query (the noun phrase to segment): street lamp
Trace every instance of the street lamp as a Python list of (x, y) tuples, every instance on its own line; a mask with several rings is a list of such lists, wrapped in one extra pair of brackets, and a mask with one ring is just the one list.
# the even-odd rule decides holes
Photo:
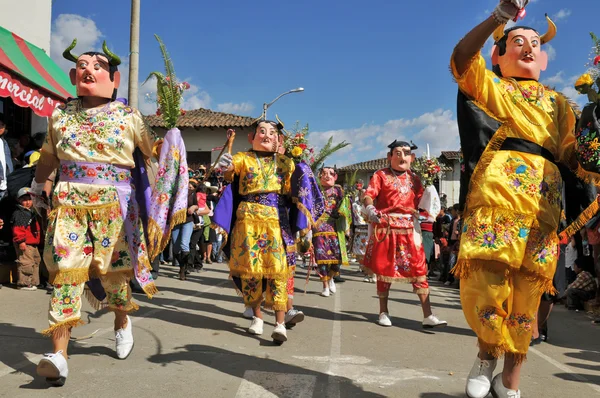
[(267, 113), (267, 109), (282, 97), (290, 93), (303, 92), (305, 88), (299, 87), (283, 93), (278, 96), (272, 101), (269, 103), (264, 103), (263, 106), (263, 111), (262, 118), (266, 120)]

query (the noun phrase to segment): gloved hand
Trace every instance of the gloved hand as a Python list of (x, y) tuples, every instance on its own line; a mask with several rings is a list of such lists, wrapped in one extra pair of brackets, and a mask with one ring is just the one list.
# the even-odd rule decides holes
[(224, 153), (219, 160), (218, 164), (217, 164), (216, 168), (222, 171), (226, 171), (232, 164), (232, 155), (229, 153)]
[(374, 205), (369, 205), (365, 208), (365, 212), (367, 217), (368, 222), (373, 223), (378, 223), (380, 222), (380, 218), (379, 213), (376, 209)]
[(530, 0), (501, 0), (493, 12), (494, 17), (498, 23), (506, 23), (510, 20), (515, 18), (519, 14), (520, 10), (525, 8), (529, 1)]
[(44, 195), (43, 196), (45, 183), (38, 183), (34, 180), (31, 185), (31, 190), (30, 192), (32, 196), (33, 206), (38, 212), (42, 209), (50, 210)]

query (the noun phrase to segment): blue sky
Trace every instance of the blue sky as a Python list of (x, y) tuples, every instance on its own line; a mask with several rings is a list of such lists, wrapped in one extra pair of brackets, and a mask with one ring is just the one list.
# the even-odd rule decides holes
[[(251, 116), (260, 115), (263, 102), (269, 102), (282, 92), (301, 86), (306, 92), (285, 96), (269, 109), (269, 117), (279, 116), (289, 126), (297, 121), (310, 124), (310, 143), (320, 146), (333, 134), (335, 142), (344, 139), (354, 144), (330, 159), (339, 166), (382, 157), (387, 144), (395, 139), (411, 139), (421, 148), (416, 152), (423, 153), (428, 142), (433, 156), (444, 150), (458, 150), (459, 142), (455, 119), (456, 86), (448, 70), (449, 59), (453, 48), (461, 37), (489, 14), (497, 4), (496, 0), (458, 1), (434, 0), (429, 2), (336, 0), (272, 1), (241, 1), (143, 0), (141, 12), (140, 55), (140, 80), (144, 80), (150, 71), (164, 69), (154, 34), (161, 36), (172, 57), (178, 77), (192, 83), (192, 89), (186, 94), (185, 107), (189, 109), (200, 107)], [(555, 18), (559, 35), (548, 45), (551, 61), (541, 80), (572, 96), (577, 97), (572, 84), (585, 68), (591, 46), (589, 33), (594, 27), (589, 15), (600, 15), (599, 0), (560, 1), (556, 0), (535, 0), (527, 7), (527, 16), (523, 23), (545, 32), (544, 12)], [(128, 1), (79, 2), (54, 0), (51, 56), (66, 69), (71, 66), (59, 55), (75, 36), (79, 42), (75, 52), (99, 48), (105, 39), (110, 48), (126, 60), (128, 55), (130, 6)], [(139, 107), (145, 112), (152, 112), (156, 108), (144, 96)], [(152, 82), (140, 88), (142, 95), (152, 91)], [(124, 85), (119, 94), (126, 97), (127, 90)], [(582, 104), (586, 99), (574, 98)], [(484, 50), (487, 59), (489, 44)]]

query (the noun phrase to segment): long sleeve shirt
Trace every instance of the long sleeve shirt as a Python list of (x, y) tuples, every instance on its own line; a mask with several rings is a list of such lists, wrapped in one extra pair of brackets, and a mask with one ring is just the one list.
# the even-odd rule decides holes
[(586, 271), (581, 271), (577, 276), (574, 282), (571, 283), (568, 287), (569, 289), (573, 288), (574, 289), (580, 289), (586, 291), (595, 291), (597, 287), (596, 282), (592, 274)]

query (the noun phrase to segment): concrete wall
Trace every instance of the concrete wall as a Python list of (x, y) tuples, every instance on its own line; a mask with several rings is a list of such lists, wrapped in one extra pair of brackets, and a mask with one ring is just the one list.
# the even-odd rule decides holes
[(44, 50), (48, 55), (50, 51), (51, 23), (51, 18), (52, 0), (0, 0), (0, 26), (15, 33), (19, 36)]

